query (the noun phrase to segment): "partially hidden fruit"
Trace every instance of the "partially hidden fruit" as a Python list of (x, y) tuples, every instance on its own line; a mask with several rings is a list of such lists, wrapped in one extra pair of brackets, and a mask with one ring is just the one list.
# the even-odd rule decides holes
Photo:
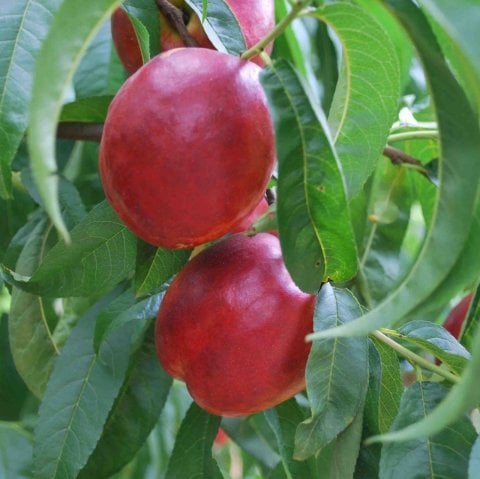
[(231, 232), (234, 233), (239, 232), (243, 232), (249, 229), (255, 221), (259, 217), (268, 210), (268, 204), (265, 198), (262, 198), (261, 200), (252, 212), (247, 216), (239, 223), (235, 227)]
[(169, 51), (154, 58), (126, 81), (111, 104), (105, 124), (100, 147), (100, 171), (105, 192), (113, 207), (127, 226), (140, 237), (151, 244), (171, 248), (188, 248), (216, 239), (233, 230), (259, 203), (268, 183), (275, 161), (274, 133), (265, 95), (258, 79), (260, 68), (255, 64), (212, 50), (193, 48), (184, 48)]
[(304, 293), (295, 286), (284, 264), (278, 238), (268, 233), (261, 233), (253, 237), (237, 234), (220, 241), (193, 258), (176, 277), (169, 288), (161, 305), (156, 324), (156, 348), (161, 364), (170, 375), (185, 382), (192, 396), (201, 407), (214, 414), (232, 416), (251, 414), (271, 407), (293, 396), (304, 388), (306, 363), (310, 348), (304, 337), (312, 331), (315, 296)]
[[(247, 48), (251, 47), (264, 37), (274, 26), (274, 0), (228, 0), (227, 2), (238, 21), (245, 39)], [(142, 58), (138, 41), (132, 24), (128, 15), (124, 10), (119, 8), (113, 14), (111, 20), (112, 37), (117, 51), (122, 62), (129, 73), (134, 73), (142, 64)], [(171, 3), (183, 11), (187, 30), (199, 47), (214, 49), (213, 45), (206, 34), (199, 18), (187, 4), (184, 0), (170, 0)], [(180, 36), (163, 15), (159, 11), (160, 33), (160, 49), (164, 51), (185, 46)], [(251, 60), (260, 65), (264, 64), (258, 56)], [(266, 48), (267, 53), (271, 52), (272, 44)]]
[(451, 310), (446, 319), (443, 326), (457, 339), (460, 337), (461, 330), (470, 306), (472, 299), (472, 295), (471, 293), (466, 296)]

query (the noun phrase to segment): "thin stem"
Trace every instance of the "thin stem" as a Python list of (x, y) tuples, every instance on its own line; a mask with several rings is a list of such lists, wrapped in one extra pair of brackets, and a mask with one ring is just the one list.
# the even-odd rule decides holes
[(270, 32), (255, 45), (244, 52), (241, 56), (241, 58), (247, 60), (261, 53), (266, 47), (270, 43), (282, 34), (289, 25), (298, 15), (312, 0), (298, 0), (292, 5), (292, 9)]
[(390, 146), (386, 146), (383, 151), (383, 155), (390, 159), (394, 164), (409, 164), (417, 166), (423, 169), (423, 165), (419, 160), (414, 158), (411, 156), (400, 150)]
[(414, 365), (418, 365), (433, 372), (442, 377), (454, 383), (459, 383), (460, 379), (458, 376), (436, 365), (417, 354), (409, 350), (381, 332), (377, 330), (370, 334), (377, 339), (390, 347), (405, 358)]
[(166, 0), (155, 0), (158, 8), (165, 17), (172, 28), (178, 33), (186, 47), (196, 47), (199, 45), (188, 30), (185, 23), (184, 18), (183, 11), (179, 8), (172, 4)]
[(388, 138), (388, 143), (391, 143), (399, 141), (419, 139), (437, 139), (439, 135), (438, 130), (424, 130), (420, 131), (416, 129), (415, 131), (411, 131), (399, 133), (391, 134)]
[(62, 122), (58, 124), (57, 131), (57, 138), (64, 139), (68, 139), (84, 141), (89, 141), (100, 142), (103, 131), (103, 123), (94, 123), (72, 122)]

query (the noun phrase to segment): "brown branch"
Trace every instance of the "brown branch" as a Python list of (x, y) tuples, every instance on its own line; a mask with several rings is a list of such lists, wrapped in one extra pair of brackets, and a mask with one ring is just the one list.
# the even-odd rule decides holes
[(167, 0), (155, 0), (158, 8), (161, 12), (166, 18), (172, 28), (178, 33), (186, 47), (196, 47), (199, 45), (196, 41), (188, 31), (185, 23), (184, 18), (183, 11), (179, 8), (173, 5)]
[(74, 140), (89, 141), (100, 142), (103, 131), (103, 123), (94, 123), (72, 122), (62, 122), (58, 124), (57, 131), (57, 138)]
[(266, 200), (269, 206), (273, 204), (275, 201), (275, 195), (272, 189), (270, 188), (269, 187), (266, 191), (265, 196), (266, 196)]
[(423, 168), (422, 164), (419, 160), (414, 158), (402, 151), (398, 149), (394, 148), (390, 146), (386, 146), (383, 151), (383, 155), (387, 157), (391, 160), (393, 164), (400, 164), (405, 163), (415, 165)]

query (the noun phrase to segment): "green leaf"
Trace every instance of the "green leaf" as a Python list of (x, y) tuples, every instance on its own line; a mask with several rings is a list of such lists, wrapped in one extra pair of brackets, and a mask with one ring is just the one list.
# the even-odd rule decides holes
[[(468, 453), (476, 437), (475, 430), (466, 416), (450, 426), (450, 427), (428, 439), (422, 438), (399, 443), (387, 444), (383, 446), (380, 464), (380, 479), (400, 479), (418, 477), (446, 477), (454, 479), (463, 479), (467, 477), (468, 459)], [(407, 389), (402, 399), (399, 413), (393, 424), (393, 430), (398, 430), (423, 418), (435, 408), (445, 396), (448, 390), (440, 384), (429, 382), (417, 382)]]
[(463, 0), (459, 10), (458, 4), (449, 0), (420, 0), (419, 3), (428, 14), (430, 19), (436, 26), (437, 36), (440, 32), (439, 40), (444, 48), (444, 53), (452, 65), (477, 111), (480, 111), (480, 93), (478, 86), (480, 79), (480, 54), (475, 45), (478, 34), (478, 11), (479, 5), (477, 0)]
[(352, 423), (343, 431), (328, 445), (321, 451), (318, 460), (318, 471), (320, 475), (316, 476), (323, 479), (353, 479), (359, 453), (362, 436), (362, 429), (363, 417), (361, 407), (359, 412), (355, 417)]
[[(430, 83), (432, 95), (436, 107), (442, 154), (440, 164), (440, 185), (432, 221), (422, 248), (408, 274), (386, 300), (377, 307), (357, 320), (333, 330), (320, 332), (316, 337), (324, 337), (342, 334), (359, 335), (368, 333), (383, 326), (394, 324), (403, 318), (432, 294), (447, 277), (454, 278), (452, 271), (468, 240), (474, 240), (469, 245), (472, 262), (478, 257), (479, 238), (469, 238), (470, 229), (475, 220), (472, 214), (475, 210), (479, 193), (480, 164), (477, 160), (480, 149), (480, 134), (477, 121), (464, 94), (444, 61), (430, 29), (419, 10), (412, 3), (391, 0), (390, 4), (416, 44)], [(459, 172), (468, 172), (468, 175), (460, 175)], [(460, 283), (460, 287), (467, 285)]]
[(204, 411), (194, 403), (189, 408), (177, 435), (175, 445), (169, 463), (165, 479), (182, 479), (186, 478), (211, 479), (219, 479), (223, 477), (217, 464), (212, 457), (211, 448), (220, 423), (220, 417), (211, 415)]
[(74, 0), (64, 0), (53, 20), (47, 37), (43, 43), (37, 61), (29, 113), (30, 124), (28, 134), (28, 142), (32, 163), (32, 171), (47, 212), (56, 228), (65, 240), (69, 241), (69, 234), (61, 217), (58, 196), (58, 178), (55, 154), (55, 145), (56, 127), (65, 95), (69, 87), (76, 69), (87, 47), (102, 24), (122, 0), (85, 0), (81, 2)]
[(126, 379), (110, 413), (97, 446), (79, 475), (79, 479), (100, 479), (109, 477), (131, 461), (137, 452), (145, 442), (148, 436), (155, 425), (162, 410), (173, 380), (161, 369), (156, 353), (153, 334), (147, 334), (141, 349), (131, 358)]
[(296, 72), (287, 62), (280, 60), (262, 72), (261, 81), (266, 91), (275, 125), (279, 166), (277, 214), (283, 255), (287, 267), (294, 280), (303, 291), (316, 292), (323, 281), (329, 278), (339, 282), (352, 278), (356, 271), (356, 247), (346, 199), (342, 174), (335, 151), (328, 135), (328, 130), (320, 114), (310, 101)]
[[(227, 2), (223, 0), (208, 0), (207, 15), (204, 22), (202, 22), (202, 26), (209, 39), (217, 50), (238, 56), (247, 49), (244, 37), (238, 21)], [(202, 13), (204, 7), (203, 0), (186, 0), (186, 2), (194, 11), (200, 19), (204, 17)]]
[[(8, 338), (8, 319), (6, 315), (0, 315), (0, 421), (13, 421), (18, 420), (26, 399), (28, 391), (24, 383), (16, 370), (11, 353)], [(2, 289), (0, 285), (0, 294)]]
[(264, 412), (265, 417), (275, 436), (277, 447), (281, 457), (286, 477), (289, 479), (301, 478), (303, 479), (314, 478), (312, 466), (309, 462), (301, 462), (293, 459), (294, 452), (295, 432), (298, 424), (305, 419), (304, 415), (294, 398)]
[(400, 70), (398, 58), (394, 45), (380, 22), (364, 9), (344, 2), (323, 7), (315, 11), (313, 15), (329, 24), (336, 32), (342, 43), (344, 51), (344, 61), (336, 91), (329, 115), (329, 123), (333, 133), (336, 149), (345, 173), (348, 197), (352, 198), (356, 196), (374, 169), (378, 159), (386, 143), (390, 128), (396, 116), (398, 100), (400, 93)]
[(18, 425), (14, 423), (0, 423), (0, 477), (7, 479), (31, 479), (32, 448), (31, 439), (28, 433)]
[(399, 338), (417, 346), (431, 353), (457, 373), (461, 373), (465, 367), (470, 357), (470, 353), (447, 331), (442, 327), (427, 321), (416, 320), (405, 324), (399, 330)]
[(480, 437), (477, 437), (471, 451), (469, 462), (468, 475), (468, 479), (474, 479), (478, 473), (480, 469)]
[(9, 198), (12, 194), (12, 184), (10, 166), (26, 130), (28, 119), (27, 105), (30, 99), (34, 66), (36, 57), (41, 44), (48, 31), (53, 16), (62, 0), (45, 0), (40, 3), (30, 0), (3, 1), (0, 6), (0, 42), (2, 46), (0, 57), (0, 130), (0, 172), (0, 197)]
[(397, 414), (404, 389), (400, 372), (400, 364), (396, 353), (391, 348), (374, 338), (370, 344), (369, 353), (369, 370), (370, 376), (365, 408), (365, 415), (368, 428), (371, 434), (384, 433), (389, 430)]
[(82, 122), (101, 123), (105, 121), (109, 105), (113, 97), (108, 95), (103, 96), (96, 96), (84, 98), (64, 105), (61, 112), (60, 121), (65, 122)]
[(463, 330), (461, 336), (461, 344), (465, 346), (469, 350), (471, 350), (475, 335), (475, 332), (479, 329), (480, 319), (480, 288), (477, 284), (474, 295), (473, 295), (469, 310), (465, 319)]
[[(41, 398), (53, 365), (54, 360), (58, 353), (58, 348), (52, 336), (53, 329), (48, 301), (43, 298), (31, 294), (14, 287), (12, 291), (12, 299), (9, 318), (9, 339), (16, 368), (30, 390), (37, 396)], [(29, 240), (21, 252), (15, 269), (21, 274), (30, 275), (42, 260), (48, 245), (51, 228), (44, 217), (36, 226), (29, 236)]]
[(401, 254), (403, 243), (409, 224), (411, 208), (415, 198), (410, 179), (410, 172), (405, 168), (392, 165), (389, 159), (381, 159), (376, 170), (368, 207), (367, 231), (365, 235), (365, 244), (360, 263), (359, 269), (362, 274), (362, 294), (368, 301), (370, 305), (376, 304), (390, 293), (406, 272), (406, 265), (402, 260)]
[(103, 23), (100, 29), (93, 39), (74, 74), (73, 83), (76, 98), (79, 99), (97, 96), (113, 96), (125, 81), (125, 70), (112, 43), (110, 22), (108, 21)]
[(151, 58), (149, 38), (149, 34), (147, 29), (140, 20), (133, 15), (128, 14), (127, 12), (134, 29), (141, 52), (142, 58), (144, 64), (148, 62)]
[[(338, 436), (354, 419), (364, 402), (368, 381), (368, 338), (336, 338), (334, 339), (322, 339), (313, 343), (306, 370), (307, 390), (312, 412), (312, 417), (300, 424), (297, 430), (295, 458), (303, 459), (315, 454)], [(316, 331), (347, 322), (361, 313), (361, 307), (351, 293), (347, 290), (334, 289), (330, 284), (325, 284), (320, 291), (317, 301), (314, 318), (314, 330)]]
[(127, 277), (133, 270), (135, 264), (136, 244), (136, 238), (118, 218), (106, 201), (93, 209), (71, 232), (72, 243), (68, 246), (62, 241), (58, 242), (47, 254), (39, 267), (30, 278), (19, 281), (16, 273), (10, 274), (10, 279), (25, 290), (47, 296), (61, 297), (80, 296), (94, 296), (98, 297)]
[(88, 459), (99, 439), (111, 408), (123, 383), (129, 360), (132, 327), (124, 328), (108, 338), (98, 355), (93, 351), (93, 339), (95, 320), (99, 307), (103, 303), (102, 299), (82, 317), (64, 347), (61, 354), (56, 362), (40, 408), (34, 436), (34, 467), (35, 477), (39, 479), (64, 478), (75, 478)]
[(151, 294), (159, 290), (162, 286), (168, 280), (181, 269), (188, 260), (191, 254), (191, 250), (172, 250), (164, 248), (156, 248), (143, 242), (139, 242), (138, 246), (137, 261), (137, 267), (135, 277), (135, 287), (136, 295), (140, 297)]

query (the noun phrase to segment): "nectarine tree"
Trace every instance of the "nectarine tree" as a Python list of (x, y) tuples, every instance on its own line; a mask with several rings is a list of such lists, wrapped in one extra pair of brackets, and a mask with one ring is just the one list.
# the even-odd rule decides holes
[[(43, 0), (0, 1), (0, 458), (0, 477), (43, 479), (244, 478), (477, 478), (480, 459), (478, 420), (480, 358), (479, 303), (480, 239), (480, 162), (478, 6), (475, 1), (385, 0)], [(219, 430), (229, 439), (218, 448)], [(468, 294), (450, 313), (450, 305)]]

